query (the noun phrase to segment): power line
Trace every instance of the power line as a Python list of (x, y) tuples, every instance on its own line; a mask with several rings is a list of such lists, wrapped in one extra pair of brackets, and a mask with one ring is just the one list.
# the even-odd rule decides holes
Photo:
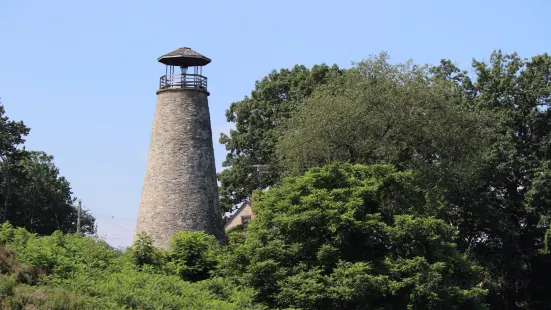
[(133, 229), (128, 227), (124, 224), (117, 220), (112, 216), (110, 217), (97, 211), (93, 211), (95, 212), (91, 214), (97, 216), (115, 225), (119, 226), (124, 229), (131, 231), (133, 231)]
[(134, 230), (132, 229), (127, 227), (117, 222), (116, 222), (109, 218), (96, 214), (95, 215), (107, 221), (107, 224), (110, 224), (119, 228), (132, 232)]

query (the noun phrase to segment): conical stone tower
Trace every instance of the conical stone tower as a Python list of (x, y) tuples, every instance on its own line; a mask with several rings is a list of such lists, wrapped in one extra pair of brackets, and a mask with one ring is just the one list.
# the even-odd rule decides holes
[(149, 152), (136, 229), (135, 233), (146, 232), (152, 235), (156, 247), (169, 249), (171, 236), (181, 230), (190, 231), (202, 231), (214, 235), (221, 242), (225, 242), (225, 236), (219, 202), (210, 118), (208, 103), (207, 78), (202, 75), (202, 67), (209, 63), (210, 59), (188, 48), (184, 47), (160, 57), (158, 61), (166, 65), (166, 72), (160, 79), (155, 116), (152, 129)]

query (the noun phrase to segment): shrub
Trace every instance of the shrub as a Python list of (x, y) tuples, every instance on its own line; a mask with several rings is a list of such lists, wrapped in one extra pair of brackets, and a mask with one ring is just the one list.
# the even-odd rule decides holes
[(174, 235), (171, 241), (171, 245), (170, 260), (176, 265), (177, 271), (181, 278), (192, 282), (207, 279), (217, 263), (217, 255), (219, 250), (219, 246), (214, 236), (206, 234), (202, 232), (190, 232), (180, 231), (178, 234)]
[(132, 262), (139, 267), (143, 267), (144, 265), (159, 266), (162, 264), (162, 255), (158, 249), (153, 246), (153, 239), (150, 234), (144, 232), (140, 232), (137, 237), (137, 239), (129, 250), (129, 254)]
[(67, 310), (80, 309), (84, 310), (105, 309), (121, 309), (115, 305), (105, 300), (91, 297), (64, 289), (49, 287), (40, 287), (23, 285), (19, 285), (14, 290), (13, 295), (0, 302), (0, 309), (35, 309), (40, 310), (45, 309)]
[(10, 274), (16, 268), (17, 268), (18, 263), (15, 257), (15, 254), (4, 246), (0, 246), (0, 274)]
[(3, 298), (13, 295), (13, 293), (16, 283), (15, 279), (13, 277), (6, 275), (1, 275), (0, 273), (0, 297)]
[(2, 246), (9, 242), (13, 240), (14, 229), (12, 225), (7, 221), (0, 226), (0, 246)]

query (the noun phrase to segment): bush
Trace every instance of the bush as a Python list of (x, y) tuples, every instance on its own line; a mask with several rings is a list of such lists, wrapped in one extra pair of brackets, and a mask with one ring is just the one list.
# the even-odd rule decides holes
[(8, 222), (4, 222), (0, 227), (0, 246), (2, 246), (9, 242), (13, 240), (14, 229), (12, 225)]
[(13, 295), (13, 293), (16, 283), (15, 279), (13, 277), (6, 275), (1, 275), (0, 273), (0, 297), (5, 298), (5, 297)]
[(15, 254), (4, 246), (0, 246), (0, 274), (11, 274), (15, 268), (17, 268), (18, 263), (15, 257)]
[(63, 289), (50, 287), (37, 287), (24, 285), (20, 285), (15, 288), (13, 296), (7, 298), (0, 302), (0, 309), (45, 309), (67, 310), (80, 309), (84, 310), (105, 309), (120, 309), (116, 305), (105, 300), (94, 298), (74, 292)]
[(141, 267), (145, 265), (149, 265), (153, 266), (158, 267), (162, 264), (162, 255), (158, 249), (153, 246), (153, 239), (150, 234), (144, 232), (140, 232), (137, 239), (129, 250), (131, 260), (136, 266)]
[(217, 264), (217, 257), (219, 250), (219, 246), (214, 236), (201, 232), (189, 232), (181, 231), (172, 237), (171, 243), (170, 260), (176, 265), (177, 271), (182, 279), (193, 282), (208, 279), (211, 272)]

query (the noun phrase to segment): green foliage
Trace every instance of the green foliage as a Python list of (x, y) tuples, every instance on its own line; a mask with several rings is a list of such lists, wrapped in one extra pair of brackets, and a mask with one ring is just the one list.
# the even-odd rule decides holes
[[(9, 268), (2, 267), (0, 290), (1, 297), (0, 308), (67, 309), (257, 309), (264, 308), (253, 304), (253, 293), (251, 289), (236, 286), (224, 279), (214, 279), (194, 283), (183, 281), (175, 271), (170, 274), (171, 268), (160, 268), (151, 272), (145, 263), (138, 269), (131, 258), (136, 257), (135, 249), (139, 247), (149, 247), (146, 236), (142, 236), (129, 252), (121, 255), (102, 241), (80, 235), (66, 235), (58, 231), (50, 236), (40, 237), (21, 228), (14, 228), (4, 223), (0, 231), (6, 247), (0, 247), (0, 266), (9, 266)], [(180, 256), (173, 254), (180, 266), (195, 271), (194, 275), (200, 275), (203, 271), (201, 263), (192, 257), (204, 258), (203, 252), (191, 257), (184, 254), (201, 249), (203, 244), (211, 244), (211, 240), (201, 232), (190, 236), (185, 235), (175, 238)], [(25, 273), (38, 273), (35, 283), (29, 283), (21, 275)], [(163, 259), (160, 263), (167, 263)]]
[(181, 231), (172, 237), (171, 244), (170, 259), (175, 264), (177, 272), (182, 279), (193, 282), (208, 279), (210, 273), (215, 267), (217, 263), (217, 255), (219, 251), (218, 244), (213, 235), (208, 235), (202, 232), (191, 232)]
[(548, 254), (551, 253), (551, 228), (547, 230), (545, 233), (544, 240), (544, 253)]
[(109, 275), (104, 273), (93, 276), (93, 280), (101, 282), (90, 287), (86, 284), (90, 278), (82, 275), (71, 281), (79, 290), (91, 296), (97, 296), (109, 301), (116, 305), (136, 309), (140, 306), (144, 309), (238, 309), (255, 309), (249, 293), (235, 289), (235, 295), (230, 300), (218, 299), (213, 293), (206, 289), (206, 285), (202, 283), (195, 284), (183, 281), (177, 275), (166, 275), (138, 272), (128, 269)]
[[(26, 152), (25, 156), (19, 161), (12, 165), (11, 193), (10, 202), (13, 208), (9, 209), (8, 218), (15, 226), (24, 227), (33, 232), (40, 234), (51, 234), (56, 230), (72, 233), (76, 231), (77, 208), (76, 208), (69, 183), (65, 178), (59, 175), (59, 169), (53, 164), (53, 157), (41, 152)], [(94, 218), (84, 210), (82, 214), (81, 225), (82, 233), (94, 233)]]
[(335, 164), (311, 170), (301, 177), (286, 179), (281, 186), (259, 194), (254, 207), (257, 215), (245, 231), (239, 227), (229, 233), (229, 245), (220, 247), (214, 237), (201, 232), (181, 232), (173, 237), (170, 252), (154, 249), (150, 235), (140, 234), (133, 246), (121, 255), (102, 241), (80, 235), (69, 235), (56, 231), (50, 236), (41, 237), (7, 224), (1, 225), (0, 236), (5, 250), (0, 252), (3, 277), (12, 279), (2, 287), (3, 307), (20, 308), (25, 307), (71, 309), (117, 309), (121, 308), (142, 309), (252, 309), (279, 308), (292, 309), (359, 309), (384, 308), (439, 309), (443, 307), (481, 309), (486, 291), (475, 286), (481, 279), (481, 270), (457, 250), (454, 241), (457, 231), (434, 216), (440, 212), (438, 206), (429, 201), (412, 173), (398, 171), (390, 165), (367, 166), (343, 164)]
[(246, 97), (241, 101), (232, 103), (226, 113), (227, 121), (235, 123), (235, 129), (231, 130), (229, 135), (221, 134), (220, 143), (224, 144), (228, 152), (223, 166), (228, 168), (221, 172), (218, 177), (221, 183), (220, 191), (222, 208), (228, 211), (248, 197), (256, 189), (261, 189), (274, 184), (279, 180), (280, 171), (274, 152), (275, 145), (281, 133), (277, 129), (314, 90), (318, 86), (326, 83), (335, 77), (341, 74), (341, 70), (335, 65), (331, 67), (323, 64), (314, 66), (310, 69), (298, 65), (290, 69), (282, 69), (278, 72), (275, 70), (261, 80), (256, 82), (250, 97)]
[(1, 163), (0, 184), (1, 185), (0, 198), (2, 205), (0, 208), (0, 221), (3, 222), (7, 220), (9, 212), (8, 208), (10, 205), (10, 195), (12, 191), (11, 178), (12, 180), (12, 169), (13, 163), (18, 161), (24, 156), (25, 152), (20, 150), (19, 146), (25, 142), (24, 137), (28, 135), (30, 129), (25, 126), (23, 122), (19, 122), (11, 121), (5, 114), (5, 110), (2, 104), (0, 106), (0, 159)]
[(397, 171), (391, 166), (380, 165), (370, 166), (333, 164), (325, 167), (309, 170), (304, 176), (286, 179), (282, 185), (261, 194), (255, 204), (256, 218), (249, 223), (244, 242), (222, 257), (218, 272), (256, 289), (258, 300), (273, 308), (294, 307), (304, 309), (381, 309), (385, 308), (438, 309), (445, 307), (457, 310), (470, 305), (471, 309), (484, 308), (483, 301), (486, 291), (475, 287), (481, 280), (481, 270), (458, 251), (454, 242), (456, 231), (450, 226), (431, 215), (434, 211), (411, 173)]
[(17, 122), (9, 120), (9, 119), (5, 114), (5, 110), (3, 105), (0, 105), (0, 157), (4, 160), (11, 155), (17, 153), (19, 146), (25, 142), (24, 137), (27, 136), (30, 130), (22, 121)]
[(13, 225), (12, 225), (7, 221), (0, 226), (0, 245), (4, 245), (8, 242), (12, 241), (14, 237), (14, 232)]
[(383, 53), (358, 63), (344, 74), (317, 89), (280, 129), (283, 133), (276, 146), (276, 152), (286, 171), (291, 174), (300, 174), (312, 167), (320, 166), (337, 161), (366, 164), (380, 163), (396, 165), (401, 170), (414, 169), (429, 185), (452, 185), (471, 176), (477, 167), (477, 160), (491, 138), (491, 119), (483, 113), (462, 108), (458, 103), (460, 98), (453, 83), (431, 75), (429, 66), (416, 66), (411, 62), (393, 65), (389, 63), (388, 55)]
[(57, 309), (62, 310), (85, 309), (118, 309), (114, 305), (100, 300), (94, 299), (67, 290), (56, 288), (21, 285), (17, 285), (12, 296), (4, 300), (0, 301), (0, 309), (2, 306), (6, 309)]
[[(77, 212), (75, 207), (69, 182), (63, 177), (59, 175), (59, 170), (53, 162), (53, 157), (43, 152), (27, 151), (21, 145), (25, 142), (24, 138), (31, 130), (21, 122), (10, 121), (5, 115), (5, 109), (0, 104), (0, 222), (10, 221), (15, 226), (24, 227), (28, 230), (40, 234), (52, 234), (56, 229), (65, 232), (75, 232)], [(94, 232), (94, 218), (84, 210), (82, 218), (82, 230), (85, 234)]]
[[(224, 196), (233, 202), (249, 197), (254, 187), (240, 186), (267, 174), (271, 177), (256, 181), (258, 190), (279, 184), (282, 177), (302, 174), (306, 170), (339, 161), (366, 164), (393, 164), (400, 171), (410, 170), (420, 179), (431, 203), (439, 207), (431, 212), (456, 227), (458, 250), (471, 256), (487, 270), (484, 286), (490, 289), (490, 301), (495, 309), (526, 309), (546, 307), (551, 304), (550, 285), (545, 275), (551, 273), (551, 258), (548, 254), (551, 192), (550, 162), (551, 154), (551, 56), (543, 54), (527, 59), (520, 58), (516, 53), (508, 54), (496, 50), (487, 62), (473, 60), (470, 75), (455, 66), (451, 60), (442, 60), (438, 66), (420, 66), (412, 63), (390, 64), (385, 53), (354, 64), (352, 68), (328, 75), (296, 101), (278, 100), (281, 83), (272, 75), (263, 80), (263, 85), (276, 91), (262, 93), (263, 88), (256, 88), (253, 94), (260, 92), (262, 100), (247, 98), (228, 109), (228, 120), (236, 124), (236, 129), (224, 143), (229, 147), (228, 164), (232, 168), (220, 176)], [(280, 102), (291, 103), (283, 113), (270, 112), (271, 107), (278, 112)], [(254, 174), (259, 167), (270, 167), (277, 172)], [(268, 261), (264, 268), (272, 268)], [(328, 247), (323, 251), (335, 251)]]
[(0, 298), (5, 298), (13, 295), (14, 290), (16, 283), (14, 278), (6, 275), (0, 274)]
[(158, 249), (153, 246), (153, 241), (152, 236), (144, 232), (140, 232), (137, 237), (137, 239), (129, 250), (131, 258), (133, 263), (142, 268), (144, 265), (159, 266), (162, 264), (162, 255)]
[(476, 80), (472, 82), (467, 76), (456, 75), (456, 82), (464, 94), (461, 105), (483, 113), (490, 113), (496, 122), (496, 137), (491, 145), (487, 148), (482, 161), (483, 168), (473, 180), (458, 190), (448, 192), (447, 199), (456, 209), (451, 220), (460, 230), (461, 247), (474, 255), (491, 272), (489, 281), (496, 288), (491, 291), (495, 301), (493, 306), (500, 309), (529, 309), (551, 304), (551, 299), (547, 293), (551, 288), (548, 279), (543, 275), (551, 273), (551, 258), (543, 254), (545, 233), (549, 224), (550, 214), (549, 203), (551, 195), (549, 172), (549, 159), (551, 155), (551, 112), (548, 108), (551, 101), (551, 57), (546, 54), (536, 56), (529, 60), (520, 58), (516, 53), (506, 54), (496, 50), (487, 62), (473, 61), (473, 70)]

